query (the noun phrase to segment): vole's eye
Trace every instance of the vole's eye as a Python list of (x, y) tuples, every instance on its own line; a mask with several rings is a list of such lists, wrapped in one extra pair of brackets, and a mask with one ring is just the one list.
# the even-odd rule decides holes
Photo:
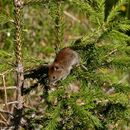
[(52, 77), (54, 81), (56, 78), (54, 75), (53, 77)]

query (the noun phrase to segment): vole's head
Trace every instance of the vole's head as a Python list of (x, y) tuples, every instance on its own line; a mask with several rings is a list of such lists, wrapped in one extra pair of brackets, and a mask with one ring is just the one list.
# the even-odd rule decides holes
[(50, 84), (54, 85), (57, 81), (61, 80), (62, 76), (63, 76), (64, 70), (62, 66), (59, 64), (55, 63), (49, 66), (48, 74), (49, 84)]

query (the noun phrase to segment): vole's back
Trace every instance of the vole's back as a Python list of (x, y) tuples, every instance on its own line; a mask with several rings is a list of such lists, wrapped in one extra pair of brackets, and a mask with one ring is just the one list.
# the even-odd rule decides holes
[(53, 62), (58, 63), (61, 65), (63, 65), (63, 67), (68, 67), (73, 65), (77, 63), (74, 62), (77, 62), (78, 58), (78, 56), (77, 52), (76, 52), (73, 50), (69, 48), (63, 48), (57, 55), (55, 61)]

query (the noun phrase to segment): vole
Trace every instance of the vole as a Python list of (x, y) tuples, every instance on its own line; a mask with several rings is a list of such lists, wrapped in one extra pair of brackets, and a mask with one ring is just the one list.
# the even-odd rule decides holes
[(70, 73), (71, 69), (78, 64), (79, 64), (79, 56), (77, 52), (73, 50), (68, 47), (67, 47), (65, 48), (64, 48), (57, 54), (55, 59), (53, 63), (50, 65), (49, 66), (48, 74), (49, 84), (50, 84), (54, 85), (57, 81), (65, 79)]

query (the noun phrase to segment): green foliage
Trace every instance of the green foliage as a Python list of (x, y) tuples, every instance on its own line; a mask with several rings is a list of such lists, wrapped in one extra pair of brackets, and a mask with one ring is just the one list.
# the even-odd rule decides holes
[[(130, 38), (125, 32), (129, 30), (129, 20), (120, 15), (120, 6), (124, 4), (127, 1), (119, 1), (114, 8), (110, 12), (105, 21), (105, 14), (104, 10), (105, 6), (104, 0), (98, 1), (95, 0), (95, 5), (92, 1), (86, 2), (88, 1), (78, 1), (80, 0), (73, 1), (73, 0), (69, 2), (75, 6), (80, 7), (80, 11), (84, 13), (88, 18), (91, 23), (90, 31), (82, 37), (81, 42), (75, 42), (72, 46), (79, 46), (84, 49), (79, 50), (80, 56), (81, 56), (82, 64), (86, 68), (81, 68), (75, 72), (73, 72), (72, 76), (75, 75), (80, 81), (81, 88), (89, 87), (89, 93), (91, 94), (86, 93), (86, 88), (84, 91), (80, 91), (77, 96), (77, 94), (69, 94), (70, 99), (66, 99), (66, 104), (68, 111), (71, 111), (71, 113), (75, 113), (74, 120), (69, 124), (70, 128), (69, 128), (64, 124), (65, 129), (76, 129), (74, 128), (81, 129), (88, 129), (90, 128), (95, 129), (107, 129), (110, 122), (116, 123), (119, 119), (125, 119), (125, 112), (129, 109), (128, 96), (126, 96), (124, 91), (120, 91), (116, 92), (117, 87), (114, 88), (116, 82), (121, 82), (116, 77), (114, 81), (111, 76), (115, 77), (118, 72), (124, 70), (128, 70), (130, 65), (129, 66), (130, 60), (129, 55), (126, 54), (127, 44)], [(82, 103), (87, 104), (78, 106), (75, 102), (80, 99)], [(111, 90), (112, 86), (114, 95), (108, 92)], [(103, 86), (106, 81), (109, 82), (107, 86)], [(81, 85), (81, 81), (85, 81), (83, 86)], [(91, 104), (96, 100), (97, 103), (94, 105)], [(128, 90), (128, 86), (122, 88)], [(81, 125), (76, 121), (76, 120), (80, 121)], [(102, 91), (104, 87), (105, 87), (105, 92)], [(99, 112), (102, 115), (98, 116)], [(60, 94), (57, 96), (61, 98)], [(62, 84), (66, 86), (66, 83)], [(61, 94), (63, 96), (63, 90)], [(67, 79), (71, 82), (72, 80)], [(91, 106), (90, 108), (87, 106)], [(101, 118), (100, 116), (104, 116)], [(116, 85), (119, 86), (119, 84)], [(70, 115), (73, 116), (73, 114)]]
[(64, 46), (62, 46), (63, 42), (64, 26), (65, 24), (63, 15), (64, 3), (62, 2), (58, 2), (57, 0), (57, 2), (52, 0), (51, 2), (50, 0), (49, 7), (49, 13), (51, 17), (53, 27), (52, 31), (54, 34), (55, 39), (54, 40), (53, 44), (55, 45), (55, 49), (58, 50), (62, 47)]

